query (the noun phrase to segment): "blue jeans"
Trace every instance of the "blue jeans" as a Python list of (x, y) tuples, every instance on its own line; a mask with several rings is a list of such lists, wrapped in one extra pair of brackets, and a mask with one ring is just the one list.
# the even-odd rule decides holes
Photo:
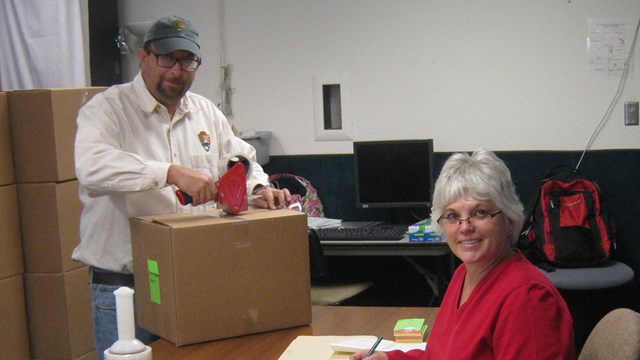
[[(96, 284), (92, 283), (90, 286), (92, 295), (92, 308), (94, 324), (94, 333), (96, 344), (96, 348), (100, 360), (104, 360), (104, 351), (109, 348), (118, 340), (117, 321), (115, 296), (112, 292), (116, 290), (121, 286), (113, 285)], [(136, 324), (136, 338), (144, 344), (148, 344), (158, 339), (158, 337), (148, 332)]]

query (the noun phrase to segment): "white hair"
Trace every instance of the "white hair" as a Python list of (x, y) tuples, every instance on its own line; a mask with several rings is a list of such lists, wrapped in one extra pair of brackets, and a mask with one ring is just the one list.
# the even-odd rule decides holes
[(512, 181), (510, 172), (505, 163), (492, 152), (482, 149), (477, 149), (471, 156), (465, 153), (456, 153), (450, 156), (445, 163), (435, 185), (431, 212), (434, 227), (439, 233), (444, 234), (443, 230), (436, 222), (442, 215), (445, 208), (452, 203), (464, 197), (479, 200), (490, 200), (511, 222), (510, 234), (512, 246), (516, 244), (524, 219), (524, 208), (517, 195)]

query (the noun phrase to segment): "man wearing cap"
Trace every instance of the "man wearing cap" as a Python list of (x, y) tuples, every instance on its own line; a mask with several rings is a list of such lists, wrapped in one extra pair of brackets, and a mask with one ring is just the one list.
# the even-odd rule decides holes
[[(202, 212), (216, 197), (217, 191), (214, 180), (221, 176), (218, 169), (218, 160), (231, 154), (244, 154), (251, 160), (253, 170), (247, 179), (248, 192), (263, 196), (254, 201), (257, 207), (276, 209), (276, 205), (289, 203), (291, 196), (288, 191), (270, 188), (267, 175), (256, 161), (256, 153), (253, 147), (234, 135), (225, 117), (210, 100), (189, 91), (202, 60), (198, 32), (188, 20), (172, 15), (156, 21), (145, 36), (143, 48), (138, 50), (140, 70), (132, 82), (114, 86), (95, 96), (80, 110), (77, 120), (78, 126), (75, 143), (75, 163), (79, 186), (79, 196), (84, 206), (80, 227), (81, 242), (74, 250), (72, 258), (90, 266), (92, 302), (97, 350), (100, 357), (118, 339), (113, 291), (120, 286), (134, 287), (129, 217), (180, 212)], [(192, 205), (181, 206), (175, 194), (177, 188), (193, 197)], [(144, 342), (151, 341), (150, 334), (136, 333), (137, 338)]]

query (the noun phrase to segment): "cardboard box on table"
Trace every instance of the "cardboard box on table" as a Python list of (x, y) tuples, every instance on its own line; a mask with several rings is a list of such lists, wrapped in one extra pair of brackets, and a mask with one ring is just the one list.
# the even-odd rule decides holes
[(56, 183), (40, 183), (18, 184), (18, 193), (20, 213), (20, 221), (24, 253), (25, 269), (26, 273), (61, 273), (82, 267), (84, 264), (71, 260), (71, 253), (80, 240), (79, 227), (82, 204), (78, 197), (78, 180)]
[(104, 91), (106, 87), (91, 87), (85, 88), (47, 89), (13, 91), (8, 93), (9, 112), (16, 182), (20, 183), (41, 182), (59, 182), (76, 178), (74, 162), (74, 140), (77, 127), (77, 118), (78, 110), (97, 93)]
[(182, 345), (309, 324), (311, 319), (308, 237), (306, 214), (288, 209), (276, 210), (253, 210), (233, 216), (225, 215), (218, 217), (179, 214), (133, 218), (131, 222), (134, 273), (136, 281), (135, 299), (138, 323), (148, 330), (178, 345)]
[(5, 185), (0, 187), (0, 252), (2, 258), (0, 260), (0, 280), (18, 275), (22, 275), (24, 271), (24, 264), (20, 230), (18, 200), (17, 189), (16, 185)]
[(6, 92), (0, 92), (0, 185), (11, 184), (15, 182), (15, 174), (13, 164), (13, 157), (8, 106), (8, 96)]
[(30, 359), (29, 348), (29, 342), (27, 326), (27, 320), (23, 280), (23, 274), (0, 280), (0, 359), (22, 360), (26, 360)]
[(89, 280), (89, 273), (88, 266), (63, 273), (25, 273), (25, 289), (28, 318), (31, 355), (32, 359), (75, 359), (86, 355), (95, 350), (91, 304), (91, 297), (88, 284)]

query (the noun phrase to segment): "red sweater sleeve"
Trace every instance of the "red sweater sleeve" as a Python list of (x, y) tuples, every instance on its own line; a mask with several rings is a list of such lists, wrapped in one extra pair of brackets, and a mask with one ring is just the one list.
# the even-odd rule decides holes
[(528, 359), (563, 360), (576, 358), (573, 336), (573, 327), (571, 318), (565, 304), (557, 293), (550, 292), (548, 288), (538, 284), (533, 284), (528, 286), (523, 286), (510, 293), (500, 310), (495, 329), (493, 340), (495, 355), (495, 359), (513, 359), (517, 358)]

